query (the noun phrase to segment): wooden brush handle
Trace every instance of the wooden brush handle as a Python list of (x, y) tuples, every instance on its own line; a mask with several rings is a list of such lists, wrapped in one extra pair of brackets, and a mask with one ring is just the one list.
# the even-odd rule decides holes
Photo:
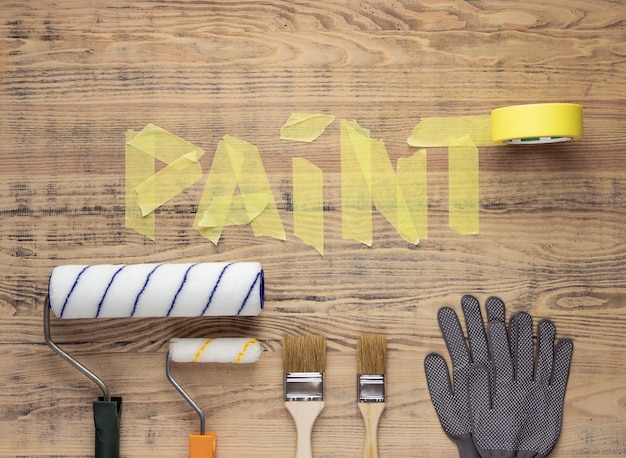
[(297, 440), (296, 454), (294, 458), (312, 458), (312, 449), (311, 438), (313, 426), (318, 416), (324, 407), (324, 401), (286, 401), (285, 406), (293, 418), (296, 426)]
[(365, 425), (365, 443), (363, 451), (363, 458), (378, 458), (378, 454), (377, 433), (379, 421), (385, 406), (385, 402), (373, 402), (371, 403), (359, 402), (358, 406), (363, 418)]

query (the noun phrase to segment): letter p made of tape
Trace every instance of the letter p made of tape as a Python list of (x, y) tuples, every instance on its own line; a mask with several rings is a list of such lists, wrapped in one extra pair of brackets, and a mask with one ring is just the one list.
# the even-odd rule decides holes
[[(202, 178), (202, 171), (199, 159), (205, 153), (202, 149), (153, 124), (148, 124), (140, 133), (130, 130), (126, 131), (125, 159), (126, 226), (153, 240), (155, 239), (155, 210)], [(155, 173), (156, 159), (167, 165)]]

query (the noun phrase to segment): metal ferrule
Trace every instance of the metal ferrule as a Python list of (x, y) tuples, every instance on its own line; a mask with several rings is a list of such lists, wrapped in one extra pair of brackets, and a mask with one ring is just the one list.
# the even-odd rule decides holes
[(357, 376), (358, 400), (360, 402), (385, 402), (385, 374), (379, 375), (361, 374)]
[(323, 373), (319, 372), (291, 372), (284, 375), (284, 385), (285, 401), (323, 401)]

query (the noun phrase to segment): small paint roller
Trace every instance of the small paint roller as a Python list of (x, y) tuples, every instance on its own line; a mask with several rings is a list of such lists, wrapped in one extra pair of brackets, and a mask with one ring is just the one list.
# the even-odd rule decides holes
[(54, 268), (49, 280), (49, 286), (44, 308), (44, 338), (50, 348), (92, 381), (102, 390), (102, 396), (94, 403), (95, 443), (95, 458), (119, 458), (119, 428), (122, 398), (110, 396), (108, 387), (100, 378), (52, 341), (50, 329), (50, 310), (60, 319), (93, 318), (150, 317), (257, 316), (263, 308), (264, 283), (263, 271), (257, 262), (236, 263), (141, 264), (131, 265), (67, 265)]
[(166, 375), (169, 381), (197, 413), (200, 419), (200, 430), (189, 437), (189, 458), (214, 458), (216, 451), (216, 432), (206, 432), (205, 423), (205, 416), (202, 410), (184, 390), (181, 386), (173, 377), (171, 371), (171, 361), (182, 363), (253, 363), (259, 360), (262, 348), (256, 339), (242, 338), (230, 338), (200, 339), (192, 338), (180, 339), (176, 338), (170, 340), (169, 350), (166, 357)]

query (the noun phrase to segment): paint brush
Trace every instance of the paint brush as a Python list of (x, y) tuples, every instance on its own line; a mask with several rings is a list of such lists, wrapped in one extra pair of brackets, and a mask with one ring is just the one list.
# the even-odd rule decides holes
[(365, 443), (362, 457), (367, 458), (378, 458), (378, 452), (377, 431), (380, 418), (385, 407), (385, 383), (387, 340), (385, 336), (375, 335), (365, 335), (359, 337), (357, 341), (357, 392), (358, 407), (362, 415), (365, 425)]
[(285, 406), (293, 418), (296, 426), (297, 445), (295, 458), (312, 458), (312, 449), (311, 438), (313, 426), (318, 416), (324, 407), (324, 400), (323, 377), (325, 368), (326, 350), (326, 339), (322, 336), (286, 336), (283, 341), (284, 390)]

